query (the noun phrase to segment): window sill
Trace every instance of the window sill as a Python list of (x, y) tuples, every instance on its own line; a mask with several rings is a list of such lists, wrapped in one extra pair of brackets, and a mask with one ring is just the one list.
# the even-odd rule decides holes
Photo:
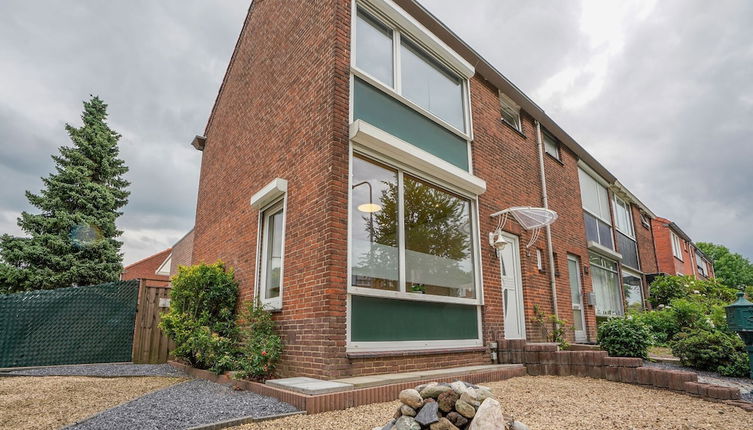
[(369, 288), (351, 286), (348, 290), (348, 294), (362, 296), (386, 298), (400, 300), (443, 303), (457, 304), (473, 306), (479, 306), (483, 305), (480, 299), (476, 298), (465, 298), (413, 293), (397, 291), (373, 289)]
[(512, 125), (508, 123), (508, 122), (501, 118), (500, 117), (500, 122), (501, 122), (510, 129), (525, 139), (529, 138), (520, 130), (519, 130)]
[(619, 261), (623, 260), (621, 254), (598, 243), (593, 241), (588, 241), (588, 250), (592, 251), (610, 259), (615, 259)]
[(488, 348), (484, 346), (477, 346), (475, 347), (447, 348), (440, 348), (420, 350), (387, 351), (355, 352), (347, 352), (346, 355), (348, 359), (364, 359), (369, 358), (392, 357), (423, 356), (432, 355), (466, 353), (481, 352), (487, 352)]

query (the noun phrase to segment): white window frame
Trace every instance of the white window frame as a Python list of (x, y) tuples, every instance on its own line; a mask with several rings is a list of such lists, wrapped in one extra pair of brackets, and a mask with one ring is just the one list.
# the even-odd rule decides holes
[[(388, 291), (352, 286), (352, 258), (351, 254), (352, 240), (352, 174), (349, 172), (348, 188), (348, 235), (347, 258), (347, 319), (346, 329), (347, 335), (346, 352), (381, 352), (407, 350), (446, 349), (459, 349), (483, 346), (481, 308), (484, 303), (482, 282), (481, 251), (478, 205), (478, 196), (432, 177), (401, 162), (362, 146), (355, 147), (352, 141), (349, 150), (349, 171), (352, 172), (354, 154), (398, 170), (398, 183), (402, 186), (404, 172), (408, 174), (440, 188), (468, 199), (470, 203), (471, 230), (474, 276), (475, 299), (461, 298), (410, 293), (405, 291), (405, 269), (404, 252), (400, 252), (399, 269), (399, 291)], [(351, 299), (353, 295), (430, 302), (472, 305), (476, 307), (477, 315), (478, 338), (472, 339), (421, 341), (359, 342), (353, 342), (351, 336), (351, 318), (352, 304)], [(404, 224), (401, 218), (398, 227), (400, 247), (404, 247)], [(404, 207), (403, 194), (399, 193), (398, 207)]]
[[(645, 296), (644, 285), (644, 278), (641, 272), (623, 267), (621, 268), (620, 284), (624, 291), (624, 280), (625, 274), (635, 277), (639, 279), (641, 283), (640, 288), (641, 304), (641, 308), (645, 309), (646, 300)], [(627, 297), (623, 297), (623, 302), (626, 302)], [(624, 308), (622, 312), (625, 312)], [(623, 308), (625, 307), (623, 303)]]
[[(284, 291), (285, 242), (287, 225), (287, 180), (277, 178), (270, 183), (252, 197), (251, 202), (252, 207), (259, 209), (257, 227), (256, 266), (254, 282), (254, 288), (255, 296), (265, 308), (272, 310), (281, 310)], [(282, 208), (281, 250), (280, 269), (280, 290), (278, 296), (274, 298), (265, 298), (264, 280), (266, 265), (265, 251), (264, 247), (267, 222), (270, 215), (270, 210), (281, 204)]]
[[(364, 0), (362, 1), (353, 1), (351, 43), (351, 73), (436, 123), (469, 142), (473, 140), (473, 131), (470, 104), (470, 88), (468, 79), (475, 73), (475, 69), (458, 55), (445, 46), (437, 45), (431, 41), (436, 38), (416, 22), (419, 27), (409, 28), (410, 24), (396, 22), (397, 14), (401, 14), (408, 20), (414, 19), (389, 0)], [(464, 129), (458, 128), (402, 95), (402, 83), (400, 58), (401, 54), (401, 40), (404, 37), (426, 55), (446, 68), (461, 81), (461, 99), (463, 114)], [(393, 35), (393, 86), (388, 85), (357, 66), (356, 61), (356, 26), (357, 14), (360, 9), (373, 19), (392, 31)], [(385, 6), (391, 2), (394, 8)], [(432, 49), (429, 45), (435, 45)]]
[[(583, 210), (587, 212), (610, 226), (610, 227), (614, 228), (610, 215), (609, 199), (609, 185), (602, 179), (598, 176), (596, 176), (583, 166), (579, 166), (579, 174), (581, 173), (591, 178), (598, 185), (597, 190), (597, 198), (599, 205), (599, 212), (606, 212), (606, 217), (595, 213), (587, 208), (582, 204)], [(602, 191), (607, 194), (604, 200), (602, 200), (600, 197)], [(582, 196), (583, 190), (579, 175), (579, 185), (581, 194)], [(606, 207), (601, 208), (603, 201), (607, 202)]]
[(682, 249), (679, 236), (674, 232), (670, 230), (670, 237), (672, 245), (673, 256), (679, 260), (684, 262), (682, 254)]
[(544, 270), (543, 263), (543, 257), (542, 250), (538, 248), (536, 250), (536, 264), (537, 268), (540, 272)]
[(598, 309), (594, 309), (597, 317), (607, 317), (605, 318), (622, 317), (625, 315), (624, 300), (622, 278), (620, 271), (619, 263), (612, 260), (601, 255), (595, 254), (599, 257), (610, 261), (615, 264), (615, 269), (591, 262), (591, 253), (589, 256), (589, 264), (591, 268), (592, 283), (593, 281), (593, 273), (594, 267), (612, 273), (616, 275), (618, 291), (620, 298), (618, 301), (621, 314), (599, 314)]
[[(620, 232), (634, 240), (636, 239), (634, 225), (632, 218), (631, 204), (613, 193), (613, 206), (615, 222), (615, 228)], [(628, 226), (621, 226), (619, 213), (624, 210)]]
[(708, 265), (706, 261), (700, 254), (696, 253), (695, 255), (697, 268), (702, 276), (707, 277), (709, 276)]
[(510, 98), (505, 94), (499, 90), (499, 95), (500, 107), (502, 111), (507, 112), (510, 116), (514, 117), (514, 122), (507, 121), (504, 117), (502, 114), (502, 121), (513, 127), (516, 130), (522, 133), (522, 124), (520, 112), (520, 107)]
[[(544, 149), (545, 153), (551, 156), (557, 160), (561, 162), (561, 146), (559, 140), (549, 133), (543, 129), (542, 137)], [(551, 142), (554, 147), (554, 153), (551, 152), (547, 144), (547, 141)]]

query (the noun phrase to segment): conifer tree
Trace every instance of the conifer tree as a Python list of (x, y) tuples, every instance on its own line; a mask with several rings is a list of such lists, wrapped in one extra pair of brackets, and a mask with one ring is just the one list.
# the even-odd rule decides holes
[(126, 189), (129, 184), (122, 176), (129, 170), (119, 157), (118, 142), (121, 136), (107, 125), (107, 106), (99, 97), (93, 96), (84, 106), (82, 127), (77, 128), (67, 124), (65, 128), (73, 144), (59, 148), (59, 155), (52, 155), (56, 170), (43, 180), (44, 187), (38, 195), (27, 191), (26, 196), (31, 205), (38, 209), (38, 213), (23, 212), (17, 223), (27, 237), (14, 237), (6, 234), (0, 237), (0, 292), (10, 292), (89, 285), (117, 280), (122, 270), (121, 242), (116, 239), (123, 233), (116, 228), (115, 220), (123, 213), (119, 210), (126, 205), (129, 193)]

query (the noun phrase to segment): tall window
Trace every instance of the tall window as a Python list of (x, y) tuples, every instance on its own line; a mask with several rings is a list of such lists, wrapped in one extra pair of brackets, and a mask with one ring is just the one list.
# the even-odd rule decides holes
[(705, 277), (708, 277), (708, 271), (706, 262), (700, 254), (696, 253), (696, 258), (697, 266), (699, 274), (700, 274)]
[(351, 251), (351, 286), (356, 287), (396, 291), (408, 294), (421, 294), (468, 299), (475, 299), (476, 295), (470, 200), (446, 191), (397, 169), (390, 168), (357, 156), (353, 156), (351, 222), (352, 234)]
[(615, 225), (617, 229), (617, 240), (618, 250), (623, 257), (623, 264), (636, 269), (640, 269), (637, 245), (635, 238), (635, 232), (631, 214), (630, 204), (626, 202), (617, 196), (613, 196), (614, 207)]
[(582, 201), (583, 205), (587, 239), (600, 244), (610, 249), (614, 249), (609, 204), (608, 192), (606, 188), (590, 175), (581, 169), (579, 169), (579, 177)]
[(676, 258), (682, 261), (683, 260), (682, 253), (682, 249), (680, 241), (680, 239), (677, 234), (671, 231), (670, 230), (670, 235), (671, 239), (673, 254)]
[(382, 83), (411, 102), (462, 132), (466, 131), (464, 92), (464, 80), (406, 36), (381, 23), (359, 8), (356, 19), (355, 65), (357, 69)]
[(547, 132), (543, 132), (543, 138), (544, 148), (545, 152), (553, 157), (558, 160), (561, 160), (560, 155), (559, 144), (556, 138), (552, 136)]
[(501, 114), (503, 121), (510, 125), (515, 129), (522, 132), (520, 113), (520, 108), (507, 96), (500, 91), (500, 100)]
[(590, 258), (593, 289), (596, 297), (596, 316), (619, 316), (624, 314), (623, 309), (617, 263), (613, 261), (597, 255), (591, 254)]
[(283, 201), (281, 200), (262, 212), (262, 234), (261, 251), (260, 255), (261, 259), (261, 266), (259, 283), (260, 289), (260, 297), (262, 302), (269, 303), (276, 307), (280, 307), (281, 303), (281, 292), (283, 247), (284, 215), (284, 210)]

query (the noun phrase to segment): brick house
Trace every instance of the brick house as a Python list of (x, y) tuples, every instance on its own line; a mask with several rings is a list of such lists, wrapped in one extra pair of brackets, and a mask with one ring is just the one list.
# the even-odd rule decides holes
[(656, 255), (658, 263), (657, 274), (680, 275), (692, 276), (700, 280), (709, 279), (714, 277), (713, 265), (710, 259), (695, 245), (690, 237), (675, 223), (665, 218), (656, 218), (652, 220), (653, 226)]
[[(223, 260), (235, 269), (243, 300), (258, 298), (274, 311), (285, 345), (281, 376), (340, 377), (490, 363), (489, 343), (501, 339), (543, 340), (542, 329), (536, 323), (535, 308), (546, 314), (556, 313), (575, 327), (570, 340), (595, 343), (597, 319), (623, 315), (627, 307), (642, 307), (646, 296), (646, 274), (658, 272), (653, 233), (655, 215), (527, 96), (414, 0), (257, 0), (252, 3), (203, 136), (197, 136), (191, 144), (203, 152), (192, 255), (193, 263)], [(493, 213), (512, 206), (545, 206), (557, 212), (560, 218), (537, 238), (511, 218), (503, 228), (509, 245), (498, 256), (486, 237), (499, 224)]]
[(160, 270), (166, 260), (172, 252), (172, 248), (168, 248), (164, 250), (124, 267), (120, 277), (121, 280), (146, 279), (154, 280), (156, 285), (167, 285), (169, 282), (169, 273), (161, 273)]

